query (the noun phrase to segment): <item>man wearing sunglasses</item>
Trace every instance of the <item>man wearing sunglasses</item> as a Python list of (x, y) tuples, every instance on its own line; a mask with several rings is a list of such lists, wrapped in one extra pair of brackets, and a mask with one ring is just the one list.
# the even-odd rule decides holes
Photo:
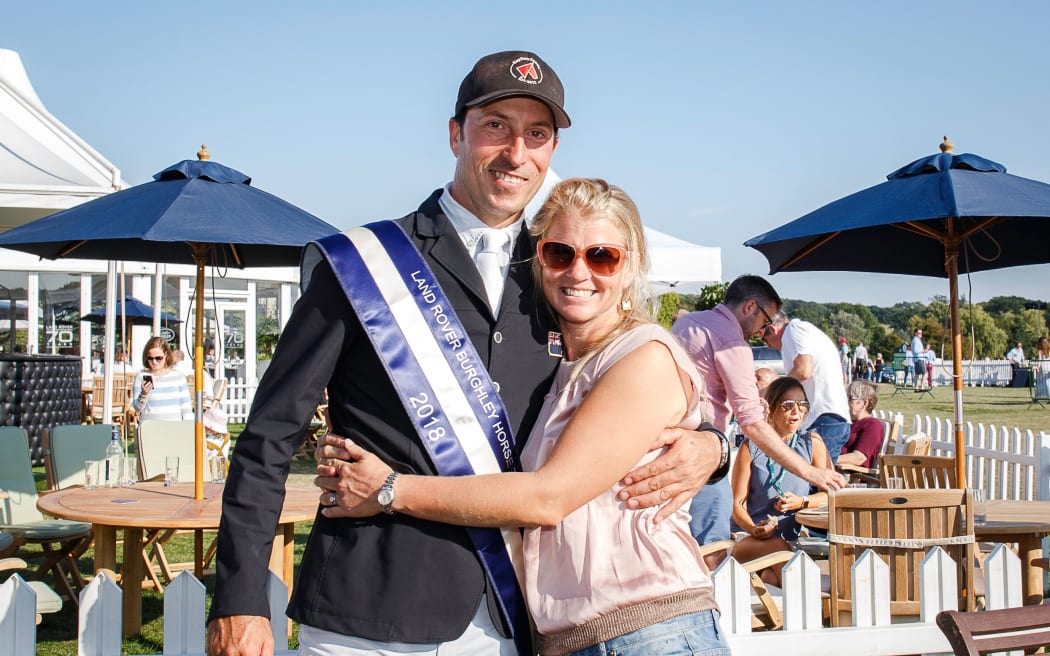
[(771, 324), (764, 329), (762, 335), (766, 344), (780, 350), (787, 375), (794, 377), (801, 381), (811, 405), (807, 418), (808, 424), (803, 430), (816, 432), (822, 437), (833, 465), (850, 435), (849, 404), (842, 375), (838, 350), (830, 338), (818, 327), (811, 323), (797, 319), (790, 319), (782, 312), (777, 312), (772, 318)]
[[(397, 222), (432, 271), (501, 396), (519, 453), (561, 358), (551, 319), (539, 310), (529, 264), (536, 248), (523, 226), (526, 209), (544, 183), (560, 130), (570, 126), (557, 73), (533, 52), (513, 51), (484, 56), (462, 81), (449, 127), (449, 143), (457, 162), (452, 183), (434, 192), (417, 210)], [(436, 474), (436, 469), (386, 368), (327, 259), (320, 259), (314, 268), (304, 263), (303, 290), (257, 392), (249, 421), (235, 448), (226, 485), (218, 544), (216, 588), (208, 628), (208, 654), (271, 654), (265, 589), (268, 560), (289, 461), (325, 388), (333, 430), (385, 459), (397, 473)], [(391, 513), (366, 520), (334, 519), (319, 515), (309, 540), (289, 606), (289, 615), (300, 622), (301, 653), (404, 653), (409, 642), (412, 654), (514, 654), (493, 588), (465, 529)], [(661, 517), (687, 502), (720, 461), (721, 440), (709, 433), (675, 432), (664, 436), (672, 445), (665, 457), (632, 474), (623, 498), (634, 507), (661, 505)], [(551, 244), (543, 253), (570, 263), (579, 255), (598, 270), (618, 266), (611, 249), (596, 247), (579, 254)], [(344, 456), (325, 440), (319, 450), (329, 478), (337, 471), (329, 459)], [(320, 495), (323, 506), (336, 506), (338, 496), (326, 490)], [(383, 486), (390, 505), (396, 492), (394, 476)], [(432, 412), (433, 407), (419, 400), (415, 412)]]
[[(743, 275), (734, 280), (727, 289), (724, 301), (711, 310), (689, 313), (674, 323), (672, 330), (693, 358), (704, 380), (707, 394), (713, 408), (713, 425), (723, 431), (727, 431), (730, 418), (734, 416), (744, 435), (783, 467), (821, 489), (837, 489), (845, 485), (845, 478), (831, 470), (816, 467), (789, 448), (766, 420), (766, 407), (758, 392), (752, 351), (747, 341), (772, 325), (772, 316), (780, 310), (782, 300), (769, 282), (759, 276)], [(691, 530), (701, 545), (730, 537), (730, 522), (733, 499), (729, 478), (703, 487), (691, 503)]]

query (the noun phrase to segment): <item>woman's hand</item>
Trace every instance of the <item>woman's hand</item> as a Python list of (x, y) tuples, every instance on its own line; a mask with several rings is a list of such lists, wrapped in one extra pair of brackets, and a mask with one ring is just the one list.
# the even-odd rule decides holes
[(374, 455), (346, 439), (328, 435), (326, 441), (330, 449), (345, 454), (348, 461), (330, 460), (326, 459), (320, 460), (317, 469), (318, 475), (313, 482), (323, 490), (320, 499), (323, 515), (330, 518), (351, 517), (368, 517), (380, 513), (382, 509), (376, 498), (378, 492), (391, 472), (391, 468)]
[(154, 387), (152, 379), (148, 380), (144, 380), (142, 384), (141, 393), (142, 397), (148, 396)]
[(780, 513), (796, 512), (803, 508), (806, 497), (796, 495), (790, 492), (785, 492), (774, 504), (774, 508)]
[(749, 533), (753, 537), (757, 539), (764, 540), (774, 536), (778, 527), (778, 522), (775, 517), (769, 516), (766, 521), (760, 524), (756, 524)]

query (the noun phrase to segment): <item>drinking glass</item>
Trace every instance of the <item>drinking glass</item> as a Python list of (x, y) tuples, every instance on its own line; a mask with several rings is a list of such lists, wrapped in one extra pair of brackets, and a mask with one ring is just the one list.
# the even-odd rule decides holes
[(227, 458), (222, 455), (216, 455), (209, 459), (211, 470), (211, 480), (215, 483), (224, 483), (225, 481), (227, 470)]
[(137, 457), (133, 456), (124, 457), (124, 465), (125, 469), (123, 478), (121, 482), (122, 486), (132, 486), (139, 480), (137, 468)]
[(888, 477), (886, 483), (886, 489), (904, 489), (904, 479), (901, 477)]
[(165, 486), (173, 486), (178, 483), (179, 463), (179, 456), (167, 456), (165, 459)]
[(101, 466), (100, 461), (96, 460), (85, 460), (85, 483), (84, 488), (87, 490), (93, 490), (98, 488)]
[(974, 521), (975, 525), (984, 525), (987, 523), (986, 500), (985, 490), (981, 489), (973, 489), (972, 491), (974, 507)]

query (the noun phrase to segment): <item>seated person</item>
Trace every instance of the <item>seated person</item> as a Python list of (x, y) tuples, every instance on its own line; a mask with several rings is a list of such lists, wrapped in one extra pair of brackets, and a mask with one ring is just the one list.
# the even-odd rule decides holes
[(763, 393), (769, 385), (773, 381), (779, 376), (773, 369), (766, 367), (762, 367), (755, 370), (755, 374), (757, 387), (760, 393)]
[[(798, 510), (826, 503), (828, 494), (821, 492), (812, 493), (809, 483), (780, 466), (754, 445), (745, 441), (738, 452), (732, 473), (734, 529), (746, 532), (748, 536), (739, 541), (732, 552), (738, 562), (745, 562), (766, 554), (790, 548), (799, 535), (800, 526), (795, 522), (794, 515)], [(823, 440), (814, 432), (802, 433), (801, 428), (810, 406), (800, 380), (783, 375), (767, 387), (765, 398), (770, 410), (768, 421), (789, 447), (816, 466), (829, 467), (830, 462)], [(765, 573), (762, 578), (778, 584), (776, 572), (769, 579)]]
[(863, 380), (854, 380), (847, 389), (850, 413), (852, 422), (850, 436), (843, 446), (837, 463), (872, 468), (876, 466), (883, 439), (883, 430), (882, 423), (870, 414), (878, 402), (879, 390), (876, 384)]

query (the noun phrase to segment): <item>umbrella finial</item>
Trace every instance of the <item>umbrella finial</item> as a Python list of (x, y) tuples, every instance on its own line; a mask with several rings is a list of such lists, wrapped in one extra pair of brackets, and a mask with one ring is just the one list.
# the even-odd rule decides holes
[(198, 160), (203, 161), (210, 160), (210, 154), (207, 149), (206, 144), (202, 144), (201, 149), (197, 154)]
[(949, 137), (945, 135), (942, 143), (939, 147), (942, 153), (952, 153), (954, 148), (954, 143), (950, 142)]

